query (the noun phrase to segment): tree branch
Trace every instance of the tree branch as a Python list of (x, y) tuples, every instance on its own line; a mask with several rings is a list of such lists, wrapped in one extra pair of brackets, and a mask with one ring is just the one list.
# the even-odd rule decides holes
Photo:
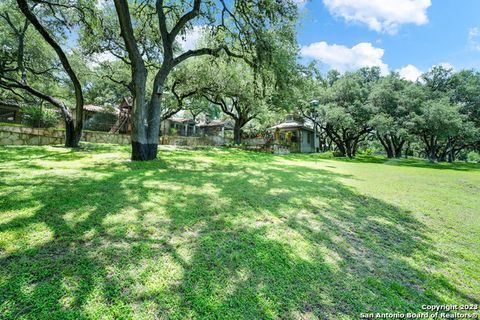
[(183, 15), (178, 21), (173, 28), (169, 35), (172, 39), (175, 39), (179, 32), (184, 28), (187, 23), (196, 17), (200, 14), (200, 10), (201, 0), (194, 0), (194, 2), (192, 10)]
[[(76, 124), (77, 126), (75, 135), (79, 138), (83, 125), (83, 106), (84, 102), (81, 84), (70, 64), (70, 63), (66, 55), (60, 46), (50, 35), (30, 9), (26, 0), (17, 0), (17, 4), (24, 15), (41, 35), (48, 44), (53, 48), (60, 60), (65, 71), (69, 77), (73, 85), (76, 99)], [(63, 103), (59, 104), (64, 107)], [(47, 95), (46, 97), (53, 98)], [(55, 102), (58, 104), (59, 101)]]
[(165, 50), (170, 47), (170, 52), (167, 54), (171, 54), (172, 40), (171, 42), (166, 22), (167, 19), (164, 10), (163, 0), (157, 0), (156, 3), (156, 7), (158, 20), (159, 28), (162, 40), (164, 50)]
[(238, 116), (230, 110), (229, 110), (227, 105), (225, 101), (222, 99), (219, 100), (221, 101), (218, 101), (212, 98), (206, 94), (204, 93), (202, 93), (202, 95), (205, 99), (214, 104), (220, 106), (223, 112), (231, 117), (236, 120), (237, 118), (238, 120)]
[(247, 59), (243, 55), (237, 54), (231, 51), (227, 46), (224, 45), (216, 48), (204, 48), (193, 50), (189, 50), (180, 55), (173, 60), (174, 66), (179, 64), (183, 61), (189, 58), (196, 56), (207, 55), (218, 56), (222, 49), (227, 55), (231, 57), (243, 59), (246, 63), (253, 67), (253, 63)]
[(4, 19), (14, 32), (17, 36), (19, 33), (19, 31), (16, 27), (11, 20), (9, 15), (8, 12), (4, 12), (6, 13), (0, 13), (0, 17), (2, 17)]
[[(11, 88), (18, 88), (23, 90), (38, 98), (39, 98), (57, 107), (61, 110), (65, 117), (71, 119), (71, 115), (67, 108), (63, 102), (51, 96), (32, 87), (26, 84), (20, 82), (14, 79), (4, 77), (3, 79), (0, 79), (0, 85), (5, 86)], [(9, 83), (5, 82), (6, 79)]]
[(124, 40), (129, 57), (130, 61), (134, 64), (136, 68), (145, 68), (142, 57), (140, 52), (135, 38), (129, 9), (127, 0), (114, 0), (115, 5), (121, 28), (121, 35)]

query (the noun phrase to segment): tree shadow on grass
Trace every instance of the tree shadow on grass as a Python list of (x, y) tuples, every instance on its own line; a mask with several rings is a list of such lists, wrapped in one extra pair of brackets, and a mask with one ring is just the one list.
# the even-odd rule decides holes
[(28, 180), (13, 180), (14, 171), (8, 173), (6, 186), (23, 186), (23, 190), (10, 194), (2, 211), (19, 213), (0, 219), (0, 234), (7, 240), (0, 243), (0, 316), (5, 319), (100, 318), (186, 318), (237, 319), (282, 318), (357, 319), (360, 312), (420, 312), (422, 304), (475, 303), (478, 299), (461, 291), (450, 280), (428, 267), (440, 268), (448, 257), (439, 256), (428, 234), (428, 227), (414, 218), (412, 214), (374, 198), (360, 195), (338, 180), (352, 177), (321, 170), (278, 163), (273, 160), (266, 162), (236, 160), (225, 153), (221, 161), (207, 161), (217, 156), (217, 151), (207, 151), (199, 154), (208, 160), (199, 160), (190, 152), (165, 154), (164, 160), (145, 163), (105, 163), (83, 168), (85, 176), (44, 175)]
[[(39, 159), (46, 159), (54, 161), (60, 161), (77, 160), (82, 158), (86, 155), (79, 150), (61, 147), (49, 146), (50, 150), (42, 146), (31, 146), (27, 147), (21, 146), (0, 146), (0, 159), (3, 161), (8, 161), (17, 160), (26, 162), (27, 161)], [(53, 152), (53, 150), (57, 149), (61, 152)]]

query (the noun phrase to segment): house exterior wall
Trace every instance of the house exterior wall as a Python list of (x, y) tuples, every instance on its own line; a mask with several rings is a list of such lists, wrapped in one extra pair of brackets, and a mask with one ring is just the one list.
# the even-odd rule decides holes
[(20, 111), (20, 109), (6, 108), (0, 107), (0, 122), (19, 123), (21, 123), (22, 119), (22, 115)]
[(164, 135), (168, 135), (171, 127), (171, 121), (167, 119), (168, 120), (165, 120), (161, 121), (160, 128), (161, 135), (166, 136)]
[[(310, 153), (316, 152), (316, 151), (319, 146), (319, 139), (318, 134), (315, 139), (313, 131), (308, 130), (300, 128), (287, 128), (278, 130), (278, 139), (274, 140), (279, 144), (288, 145), (291, 152)], [(293, 141), (287, 141), (286, 136), (289, 131), (292, 134), (291, 139)]]
[(198, 128), (198, 132), (203, 136), (224, 136), (224, 130), (223, 126), (203, 126)]
[(180, 122), (172, 121), (171, 119), (167, 119), (161, 122), (160, 132), (162, 136), (169, 136), (170, 134), (171, 129), (176, 129), (177, 135), (180, 136), (193, 136), (197, 135), (197, 133), (198, 127), (197, 129), (193, 122)]
[(301, 130), (300, 136), (300, 152), (303, 153), (310, 153), (315, 152), (314, 141), (314, 137), (313, 132), (311, 132), (307, 130)]

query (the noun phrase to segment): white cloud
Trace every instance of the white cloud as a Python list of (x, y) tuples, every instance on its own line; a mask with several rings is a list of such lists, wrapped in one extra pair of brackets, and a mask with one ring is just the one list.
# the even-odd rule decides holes
[(110, 51), (104, 51), (106, 52), (99, 53), (94, 55), (93, 59), (97, 62), (100, 63), (110, 61), (115, 61), (119, 59), (113, 55)]
[(373, 47), (371, 43), (367, 42), (363, 42), (356, 45), (351, 48), (341, 45), (334, 44), (330, 45), (323, 41), (321, 42), (317, 42), (301, 48), (301, 54), (303, 57), (307, 57), (315, 59), (327, 65), (331, 68), (343, 72), (349, 70), (355, 70), (364, 67), (369, 67), (376, 66), (380, 67), (382, 74), (388, 73), (388, 65), (383, 62), (382, 58), (384, 54), (384, 49)]
[(451, 63), (447, 62), (442, 62), (436, 65), (432, 66), (432, 68), (435, 66), (440, 66), (446, 69), (450, 69), (453, 70), (455, 69), (453, 65)]
[(480, 29), (477, 27), (473, 27), (469, 29), (468, 36), (468, 48), (471, 50), (476, 51), (480, 51), (480, 45), (479, 41), (480, 35)]
[(185, 34), (177, 36), (177, 40), (181, 47), (183, 51), (186, 51), (196, 49), (198, 43), (208, 31), (208, 27), (206, 26), (195, 26), (191, 29), (187, 30)]
[(431, 5), (431, 0), (323, 0), (324, 4), (331, 14), (337, 16), (344, 18), (346, 21), (351, 22), (366, 24), (369, 28), (378, 32), (386, 32), (392, 34), (397, 33), (399, 28), (402, 24), (411, 24), (422, 25), (427, 23), (428, 19), (426, 11)]
[(479, 36), (480, 35), (480, 31), (478, 27), (474, 27), (469, 29), (469, 36), (470, 38)]
[[(395, 71), (400, 74), (401, 78), (402, 78), (413, 82), (417, 80), (422, 81), (420, 77), (423, 73), (422, 71), (415, 66), (411, 64), (409, 64)], [(454, 66), (450, 63), (446, 62), (442, 62), (431, 66), (428, 70), (431, 71), (434, 67), (439, 66), (446, 68), (444, 69), (448, 69), (455, 70)]]
[(397, 70), (396, 70), (400, 75), (401, 78), (414, 82), (421, 76), (422, 72), (421, 70), (420, 70), (415, 66), (411, 64), (408, 65), (403, 67)]
[(91, 69), (97, 67), (100, 63), (105, 62), (111, 62), (116, 61), (119, 59), (113, 55), (110, 51), (103, 51), (105, 52), (93, 54), (87, 64), (87, 66)]
[(295, 3), (299, 9), (303, 8), (306, 4), (308, 0), (293, 0), (293, 3)]
[(98, 0), (96, 3), (96, 8), (101, 10), (106, 8), (108, 5), (108, 1), (106, 0)]

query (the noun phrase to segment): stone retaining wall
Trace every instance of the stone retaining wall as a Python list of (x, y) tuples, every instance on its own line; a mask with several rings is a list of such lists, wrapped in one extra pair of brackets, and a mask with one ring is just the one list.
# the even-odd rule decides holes
[[(29, 128), (27, 127), (6, 125), (0, 124), (0, 145), (47, 145), (64, 144), (64, 130), (58, 129)], [(179, 137), (160, 137), (159, 144), (169, 145), (190, 146), (203, 146), (207, 145), (216, 146), (224, 145), (227, 140), (219, 136), (209, 137)], [(90, 131), (83, 130), (81, 141), (97, 143), (118, 144), (130, 144), (130, 136), (123, 134), (112, 134), (104, 132)]]
[(162, 136), (159, 140), (159, 144), (164, 145), (190, 146), (219, 146), (224, 145), (229, 142), (229, 140), (220, 136), (192, 137), (174, 136), (176, 137), (168, 136)]
[(274, 154), (284, 155), (285, 154), (289, 154), (291, 151), (289, 147), (287, 146), (282, 145), (278, 144), (274, 144), (272, 148)]
[(18, 126), (14, 126), (0, 125), (0, 145), (45, 145), (64, 144), (64, 131), (56, 129), (41, 129), (24, 127)]
[[(64, 144), (65, 131), (61, 129), (32, 128), (19, 126), (0, 125), (0, 145), (49, 145)], [(83, 131), (82, 136), (82, 141), (98, 143), (125, 144), (130, 144), (130, 136), (121, 134), (112, 134), (104, 132)]]
[(242, 139), (242, 144), (249, 146), (262, 146), (266, 144), (267, 143), (267, 139), (263, 138), (250, 138), (248, 139)]
[(103, 132), (87, 131), (83, 131), (82, 134), (82, 141), (98, 143), (117, 144), (130, 144), (131, 138), (130, 140), (130, 135), (122, 134), (114, 134)]

